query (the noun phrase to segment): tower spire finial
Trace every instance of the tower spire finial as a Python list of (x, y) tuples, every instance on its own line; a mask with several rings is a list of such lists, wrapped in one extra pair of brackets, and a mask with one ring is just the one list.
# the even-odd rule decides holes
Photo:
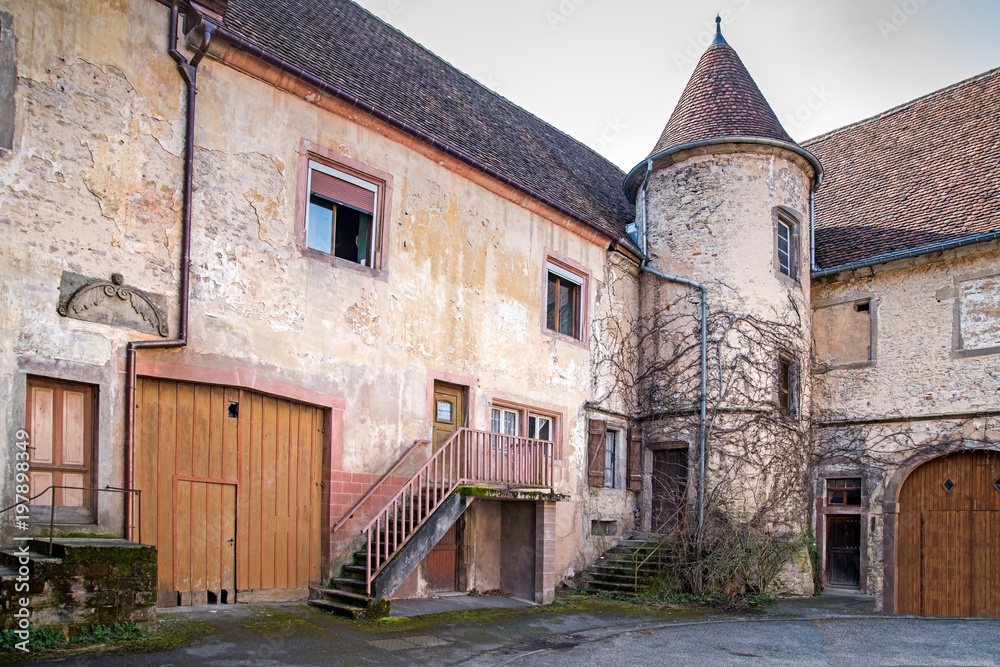
[(721, 45), (729, 45), (726, 41), (721, 32), (721, 15), (717, 14), (717, 16), (715, 20), (716, 24), (716, 34), (714, 40), (710, 46)]

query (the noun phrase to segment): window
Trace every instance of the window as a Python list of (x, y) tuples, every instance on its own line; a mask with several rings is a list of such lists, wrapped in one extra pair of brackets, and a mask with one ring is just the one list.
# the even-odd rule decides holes
[(505, 408), (497, 407), (492, 408), (492, 417), (491, 432), (507, 435), (518, 435), (518, 429), (519, 415), (517, 411)]
[(799, 390), (798, 365), (788, 357), (780, 356), (779, 361), (778, 396), (778, 405), (780, 413), (793, 418), (798, 416), (798, 396)]
[(453, 403), (450, 401), (438, 399), (436, 405), (436, 421), (441, 423), (452, 424), (453, 422)]
[(388, 246), (389, 218), (391, 203), (392, 176), (357, 161), (303, 141), (300, 150), (298, 204), (296, 211), (297, 242), (303, 255), (339, 266), (380, 270), (384, 268), (384, 249)]
[(608, 430), (605, 435), (604, 480), (604, 487), (609, 488), (620, 488), (618, 476), (618, 431)]
[(310, 160), (309, 167), (309, 201), (306, 225), (306, 246), (312, 249), (365, 266), (372, 266), (374, 255), (375, 229), (375, 204), (378, 192), (376, 185)]
[(827, 505), (861, 506), (861, 478), (840, 478), (838, 479), (827, 479)]
[(580, 340), (582, 323), (581, 308), (582, 288), (584, 281), (582, 277), (550, 262), (547, 267), (546, 325), (548, 329)]
[(782, 209), (775, 209), (775, 262), (777, 272), (795, 280), (799, 279), (799, 226), (793, 215)]
[(548, 441), (552, 441), (552, 421), (551, 417), (542, 416), (529, 413), (528, 420), (528, 432), (527, 437), (534, 439)]
[(617, 535), (617, 524), (615, 521), (603, 520), (591, 520), (591, 535), (598, 536), (613, 536)]
[(92, 523), (93, 492), (85, 489), (93, 487), (92, 468), (95, 423), (94, 412), (96, 390), (93, 386), (40, 378), (28, 378), (27, 385), (26, 415), (30, 450), (30, 487), (32, 496), (51, 486), (65, 486), (74, 488), (56, 489), (31, 501), (29, 517), (37, 521), (49, 521), (51, 506), (55, 503), (55, 520), (59, 523)]

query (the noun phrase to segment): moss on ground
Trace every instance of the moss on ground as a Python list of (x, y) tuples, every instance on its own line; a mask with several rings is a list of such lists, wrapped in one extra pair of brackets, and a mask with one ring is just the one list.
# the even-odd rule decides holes
[(40, 660), (62, 659), (70, 656), (82, 654), (103, 654), (115, 652), (144, 653), (170, 650), (197, 640), (215, 633), (215, 629), (207, 623), (188, 619), (169, 618), (157, 621), (155, 628), (143, 638), (107, 643), (94, 643), (82, 646), (63, 643), (57, 647), (44, 650), (33, 649), (28, 654), (17, 650), (0, 653), (0, 664)]
[(297, 634), (316, 634), (324, 632), (322, 628), (296, 615), (280, 609), (275, 608), (263, 607), (254, 610), (251, 616), (240, 623), (241, 626), (258, 634), (270, 637), (285, 637)]

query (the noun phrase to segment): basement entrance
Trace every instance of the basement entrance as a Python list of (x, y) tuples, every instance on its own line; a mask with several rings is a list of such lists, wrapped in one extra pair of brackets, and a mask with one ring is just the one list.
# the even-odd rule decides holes
[(309, 586), (319, 582), (321, 551), (321, 480), (325, 415), (323, 409), (236, 388), (140, 377), (137, 387), (135, 486), (142, 490), (143, 539), (158, 548), (158, 606), (305, 599)]
[(898, 574), (898, 612), (935, 616), (1000, 617), (1000, 511), (1000, 452), (981, 451), (954, 454), (925, 463), (910, 474), (900, 490), (897, 552)]

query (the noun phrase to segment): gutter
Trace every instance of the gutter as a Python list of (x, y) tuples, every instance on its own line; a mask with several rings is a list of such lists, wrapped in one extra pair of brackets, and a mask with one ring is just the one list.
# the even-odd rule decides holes
[(291, 63), (272, 54), (224, 27), (212, 27), (217, 37), (233, 48), (257, 59), (315, 89), (351, 105), (381, 121), (421, 141), (500, 182), (536, 200), (573, 220), (610, 241), (615, 241), (615, 234), (592, 222), (535, 190), (522, 184), (409, 124), (397, 119), (369, 104)]
[[(135, 442), (136, 354), (139, 349), (175, 349), (185, 347), (188, 342), (188, 328), (190, 297), (191, 231), (196, 82), (197, 68), (211, 45), (214, 27), (202, 18), (196, 28), (203, 31), (203, 41), (189, 62), (177, 47), (177, 26), (180, 0), (174, 0), (170, 10), (169, 45), (169, 55), (176, 61), (178, 70), (185, 83), (187, 96), (185, 126), (185, 153), (183, 187), (182, 233), (180, 280), (180, 311), (178, 336), (170, 340), (134, 340), (127, 343), (125, 366), (126, 381), (125, 440), (125, 488), (135, 490)], [(132, 502), (127, 502), (125, 516), (126, 539), (133, 540), (133, 519)]]
[(695, 141), (678, 144), (653, 154), (630, 171), (623, 182), (623, 187), (628, 200), (635, 205), (635, 197), (632, 193), (632, 186), (640, 171), (648, 163), (668, 158), (677, 153), (711, 146), (736, 143), (741, 144), (753, 144), (779, 148), (796, 154), (803, 158), (814, 168), (817, 180), (821, 180), (823, 170), (818, 158), (810, 152), (796, 144), (777, 140), (757, 137), (735, 136), (726, 136), (715, 138)]
[(958, 248), (985, 242), (1000, 240), (1000, 230), (989, 231), (945, 241), (938, 242), (905, 250), (882, 254), (867, 259), (814, 270), (811, 277), (815, 278), (832, 275), (842, 272), (870, 267), (895, 261)]
[(641, 198), (641, 214), (642, 226), (641, 247), (643, 254), (640, 270), (665, 280), (697, 288), (700, 292), (700, 387), (699, 410), (699, 475), (697, 501), (698, 517), (696, 539), (699, 545), (703, 534), (706, 467), (707, 403), (707, 289), (705, 285), (694, 281), (662, 273), (648, 266), (647, 245), (647, 215), (645, 190), (653, 164), (652, 156), (645, 162), (647, 169), (642, 185)]

